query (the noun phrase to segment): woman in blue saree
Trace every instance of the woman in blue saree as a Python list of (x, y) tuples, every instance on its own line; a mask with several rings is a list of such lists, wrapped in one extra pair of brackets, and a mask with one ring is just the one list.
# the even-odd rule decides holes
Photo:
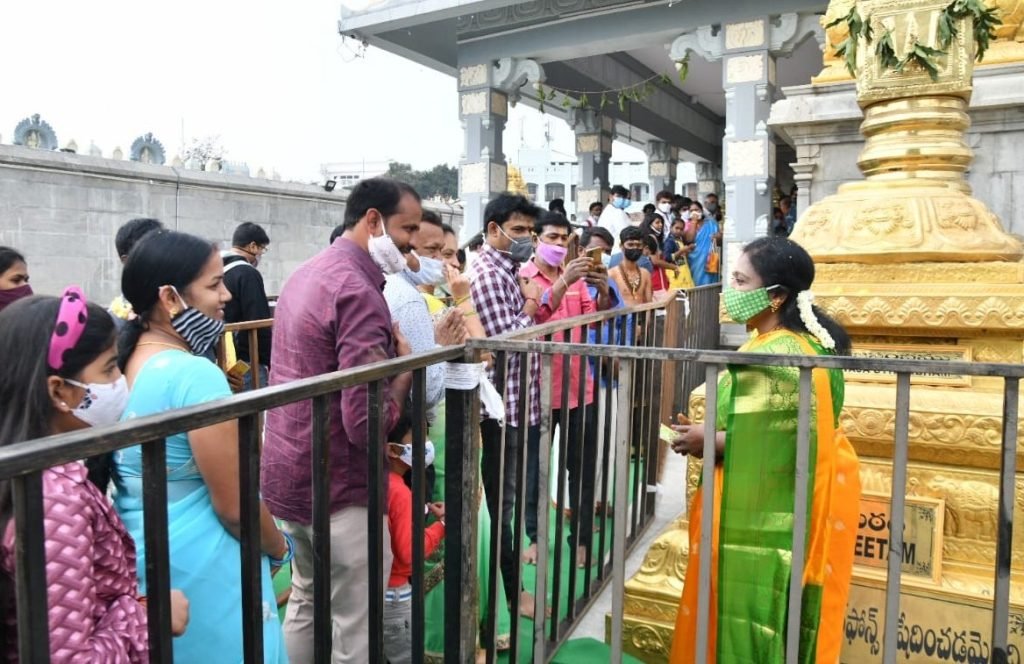
[(717, 220), (710, 216), (705, 215), (703, 208), (698, 201), (692, 201), (689, 211), (689, 216), (684, 234), (684, 243), (696, 245), (687, 258), (695, 286), (702, 286), (719, 282), (721, 278), (721, 268), (720, 264), (717, 272), (711, 272), (707, 271), (709, 258), (713, 251), (717, 251), (721, 240), (721, 229)]
[[(223, 285), (223, 261), (209, 242), (187, 234), (161, 231), (146, 237), (130, 254), (123, 273), (122, 290), (138, 317), (123, 328), (119, 342), (119, 362), (132, 390), (123, 420), (203, 403), (231, 395), (224, 373), (204, 356), (223, 332), (223, 306), (231, 297)], [(239, 529), (240, 501), (237, 421), (230, 421), (166, 438), (166, 455), (171, 586), (182, 589), (189, 598), (191, 611), (189, 630), (173, 642), (175, 662), (243, 662), (243, 643)], [(271, 568), (289, 564), (293, 550), (290, 541), (279, 531), (265, 507), (260, 508), (264, 662), (281, 664), (287, 661), (271, 580)], [(141, 446), (116, 453), (117, 492), (114, 504), (138, 547), (137, 561), (140, 581), (144, 580), (145, 552)]]

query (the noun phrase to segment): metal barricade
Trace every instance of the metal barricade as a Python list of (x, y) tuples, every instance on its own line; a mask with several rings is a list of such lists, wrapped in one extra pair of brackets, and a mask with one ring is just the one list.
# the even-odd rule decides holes
[[(214, 402), (139, 419), (105, 429), (87, 430), (0, 447), (0, 479), (12, 479), (19, 645), (23, 662), (48, 662), (47, 603), (44, 559), (42, 473), (45, 468), (142, 443), (149, 628), (153, 662), (171, 662), (169, 567), (165, 437), (238, 419), (245, 662), (262, 662), (262, 613), (260, 594), (258, 417), (265, 410), (311, 399), (314, 424), (312, 438), (314, 565), (314, 636), (317, 661), (329, 661), (331, 648), (329, 524), (329, 442), (332, 396), (355, 385), (369, 385), (369, 476), (371, 487), (368, 512), (371, 638), (368, 662), (384, 662), (382, 632), (384, 571), (382, 561), (385, 494), (383, 380), (412, 370), (414, 424), (413, 491), (416, 504), (424, 503), (424, 422), (425, 368), (439, 362), (474, 362), (484, 350), (494, 355), (501, 387), (513, 356), (539, 361), (540, 419), (536, 460), (538, 471), (536, 617), (547, 613), (549, 568), (552, 619), (536, 621), (529, 633), (519, 615), (518, 591), (512, 601), (511, 662), (527, 650), (535, 662), (548, 662), (599, 593), (609, 582), (613, 589), (611, 632), (612, 661), (621, 661), (626, 557), (652, 521), (654, 494), (648, 489), (657, 452), (658, 427), (665, 418), (662, 395), (670, 380), (685, 395), (698, 374), (712, 387), (725, 365), (791, 367), (799, 371), (799, 423), (795, 475), (794, 533), (804, 533), (807, 520), (811, 377), (815, 368), (889, 372), (897, 374), (890, 549), (902, 550), (911, 382), (912, 373), (999, 377), (1004, 380), (1004, 397), (993, 623), (991, 637), (993, 661), (1006, 661), (1019, 390), (1024, 366), (997, 364), (739, 353), (679, 346), (691, 342), (718, 345), (708, 321), (688, 322), (658, 315), (662, 305), (648, 305), (573, 318), (507, 335), (250, 392)], [(445, 585), (445, 662), (473, 661), (478, 635), (478, 564), (490, 567), (485, 633), (494, 634), (502, 543), (500, 515), (493, 515), (489, 559), (477, 561), (477, 500), (481, 414), (477, 390), (447, 390), (447, 433)], [(413, 662), (424, 662), (423, 510), (414, 510)], [(793, 539), (786, 662), (796, 662), (805, 544), (801, 535)], [(696, 660), (707, 661), (711, 578), (706, 565), (700, 569)], [(593, 472), (594, 501), (614, 508), (596, 513), (582, 570), (574, 566), (587, 506), (583, 479)], [(901, 575), (899, 555), (889, 558), (885, 613), (888, 626), (897, 624)], [(525, 547), (524, 509), (516, 509), (513, 522), (514, 588), (522, 587), (520, 556)], [(717, 316), (717, 289), (690, 291), (690, 315)], [(515, 446), (517, 506), (526, 506), (526, 444)], [(519, 361), (519, 403), (528, 404), (533, 384), (528, 361)], [(706, 417), (704, 459), (715, 459), (715, 417)], [(884, 635), (883, 662), (896, 662), (896, 629)], [(573, 424), (572, 394), (579, 408), (593, 404), (600, 413)], [(700, 559), (711, 560), (712, 531), (705, 528), (700, 540)], [(548, 509), (549, 471), (554, 463), (557, 509)], [(713, 495), (703, 500), (703, 523), (712, 523)], [(707, 389), (706, 414), (716, 413), (717, 390)], [(556, 365), (562, 376), (557, 410), (552, 383)], [(529, 429), (529, 409), (519, 410), (519, 431)], [(664, 364), (673, 363), (683, 372), (665, 380)], [(686, 331), (671, 346), (664, 341), (670, 329)], [(713, 484), (714, 463), (703, 468), (705, 487)], [(573, 511), (566, 522), (564, 498), (568, 487)], [(502, 467), (507, 460), (503, 433), (498, 458)], [(593, 393), (583, 370), (572, 370), (589, 364)], [(497, 657), (491, 642), (486, 659)], [(585, 444), (600, 454), (587, 457)], [(561, 472), (574, 466), (574, 479)]]
[[(386, 496), (384, 380), (412, 371), (412, 401), (423, 414), (425, 368), (439, 362), (472, 360), (473, 351), (455, 347), (297, 381), (99, 429), (89, 429), (0, 447), (0, 479), (11, 479), (14, 508), (17, 632), (22, 663), (49, 663), (48, 610), (46, 588), (42, 472), (49, 467), (142, 444), (148, 624), (152, 663), (172, 662), (167, 492), (166, 437), (232, 420), (239, 420), (240, 525), (244, 662), (257, 664), (263, 661), (263, 615), (260, 560), (258, 417), (264, 411), (291, 403), (312, 401), (312, 448), (314, 644), (316, 661), (331, 661), (329, 439), (332, 398), (346, 388), (369, 385), (369, 462), (367, 470), (370, 487), (368, 511), (370, 597), (370, 661), (384, 662), (382, 629), (384, 604), (383, 518), (386, 513)], [(475, 459), (478, 398), (476, 390), (447, 390), (446, 436), (456, 460), (446, 478), (448, 495), (454, 498), (447, 507), (446, 592), (446, 662), (471, 661), (475, 651), (476, 619), (464, 607), (473, 606), (476, 515), (471, 495), (463, 487), (475, 485), (478, 468)], [(423, 510), (413, 510), (415, 565), (412, 578), (415, 633), (414, 662), (423, 662)], [(413, 492), (422, 502), (424, 494), (424, 424), (414, 425)]]

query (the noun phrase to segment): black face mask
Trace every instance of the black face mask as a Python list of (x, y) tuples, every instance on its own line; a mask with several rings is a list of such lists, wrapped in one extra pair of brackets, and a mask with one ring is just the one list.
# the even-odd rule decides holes
[(643, 253), (643, 249), (625, 249), (623, 252), (624, 258), (632, 262), (636, 262), (642, 257)]

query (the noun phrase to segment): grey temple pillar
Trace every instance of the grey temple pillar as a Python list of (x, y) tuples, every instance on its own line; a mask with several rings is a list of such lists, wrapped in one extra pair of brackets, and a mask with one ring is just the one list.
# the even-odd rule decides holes
[(721, 197), (722, 193), (721, 170), (717, 165), (707, 161), (700, 161), (695, 164), (696, 175), (697, 179), (697, 195), (701, 200), (706, 194), (713, 193)]
[(755, 238), (766, 234), (772, 206), (771, 196), (775, 177), (775, 146), (773, 133), (766, 125), (775, 93), (775, 58), (768, 46), (771, 25), (766, 17), (742, 23), (724, 25), (725, 47), (723, 58), (723, 83), (726, 101), (726, 123), (723, 159), (727, 221), (724, 230), (727, 254), (732, 257), (738, 254), (737, 248)]
[(609, 174), (614, 126), (614, 119), (589, 108), (571, 110), (567, 118), (570, 127), (574, 130), (576, 153), (579, 164), (579, 171), (575, 200), (577, 220), (585, 219), (590, 205), (595, 202), (605, 203), (610, 192)]
[(675, 193), (676, 187), (676, 178), (679, 156), (679, 150), (665, 142), (652, 140), (647, 143), (648, 170), (649, 180), (652, 201), (662, 189)]
[(543, 72), (535, 61), (504, 58), (496, 62), (479, 63), (460, 66), (458, 80), (460, 118), (464, 129), (465, 149), (459, 171), (459, 192), (464, 206), (460, 242), (466, 242), (484, 226), (483, 212), (486, 205), (493, 197), (507, 190), (507, 167), (503, 146), (503, 132), (507, 122), (509, 105), (517, 102), (522, 86), (531, 81), (543, 81)]
[[(727, 23), (718, 31), (712, 26), (702, 26), (677, 38), (671, 46), (671, 57), (677, 60), (694, 53), (708, 60), (723, 60), (723, 84), (726, 102), (726, 125), (723, 144), (723, 169), (725, 213), (723, 275), (730, 272), (730, 262), (746, 242), (767, 233), (775, 175), (775, 138), (768, 124), (770, 109), (776, 95), (776, 56), (791, 54), (793, 49), (808, 36), (821, 34), (822, 30), (817, 16), (811, 13), (790, 13), (772, 17), (766, 16), (741, 22)], [(710, 186), (709, 169), (697, 164), (702, 196)]]

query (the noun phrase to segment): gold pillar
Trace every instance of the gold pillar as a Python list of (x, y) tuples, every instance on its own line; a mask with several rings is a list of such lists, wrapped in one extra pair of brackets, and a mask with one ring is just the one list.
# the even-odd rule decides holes
[[(996, 38), (992, 43), (981, 66), (992, 66), (1009, 63), (1024, 62), (1024, 0), (985, 0), (986, 7), (996, 7), (1001, 24), (996, 31)], [(826, 30), (826, 42), (824, 50), (822, 71), (812, 79), (812, 83), (817, 85), (840, 82), (848, 82), (853, 80), (843, 61), (837, 57), (833, 45), (838, 45), (849, 35), (845, 25), (841, 24)], [(823, 28), (831, 23), (836, 19), (846, 15), (855, 4), (855, 0), (832, 0), (821, 20), (821, 24)]]
[[(969, 23), (961, 21), (958, 37), (940, 62), (937, 81), (909, 67), (900, 73), (882, 68), (871, 56), (874, 48), (861, 41), (857, 86), (865, 144), (857, 162), (866, 179), (848, 184), (802, 213), (793, 236), (814, 256), (818, 268), (814, 289), (820, 303), (850, 331), (857, 354), (1018, 363), (1024, 361), (1024, 246), (1004, 231), (998, 218), (972, 194), (963, 176), (974, 155), (965, 141), (975, 50)], [(904, 572), (901, 597), (900, 662), (934, 661), (937, 648), (973, 648), (980, 654), (990, 634), (1002, 409), (1002, 380), (990, 377), (917, 377), (912, 386), (906, 496), (936, 516), (933, 553), (925, 575)], [(688, 556), (685, 514), (662, 533), (652, 546), (639, 573), (626, 583), (625, 651), (647, 662), (666, 662)], [(842, 425), (861, 457), (864, 492), (885, 503), (890, 492), (895, 411), (895, 377), (848, 373)], [(842, 662), (877, 661), (884, 634), (884, 567), (856, 566)], [(860, 15), (871, 19), (877, 36), (890, 28), (899, 58), (911, 33), (926, 42), (934, 39), (930, 24), (948, 0), (858, 0)], [(985, 59), (990, 64), (1024, 59), (1021, 24), (1024, 14), (1024, 0), (989, 0), (1000, 7), (1003, 24)], [(1018, 528), (1013, 539), (1010, 642), (1024, 652), (1024, 529)], [(851, 79), (829, 44), (817, 83)], [(848, 13), (855, 0), (832, 0), (822, 24)], [(703, 387), (691, 396), (691, 417), (703, 419)], [(1024, 472), (1017, 472), (1016, 513), (1024, 511)], [(828, 44), (842, 42), (845, 25), (828, 30)], [(688, 498), (699, 475), (699, 463), (690, 463)], [(1018, 453), (1018, 471), (1024, 470), (1024, 453)]]

